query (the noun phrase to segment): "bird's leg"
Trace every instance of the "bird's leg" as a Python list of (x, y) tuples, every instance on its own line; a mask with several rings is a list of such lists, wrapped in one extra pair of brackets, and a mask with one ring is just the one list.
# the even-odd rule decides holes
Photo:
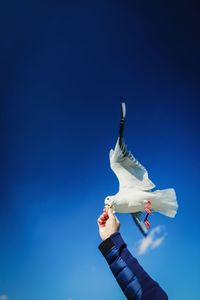
[(149, 215), (152, 213), (152, 212), (149, 207), (151, 206), (151, 201), (148, 201), (144, 208), (144, 209), (147, 213), (145, 217), (144, 222), (146, 226), (147, 230), (148, 229), (150, 228), (150, 224), (148, 220), (147, 220)]

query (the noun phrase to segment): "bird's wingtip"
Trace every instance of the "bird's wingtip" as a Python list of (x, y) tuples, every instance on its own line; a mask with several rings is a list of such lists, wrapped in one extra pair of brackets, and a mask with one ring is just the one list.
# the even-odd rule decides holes
[(121, 107), (121, 114), (122, 118), (125, 118), (126, 112), (126, 105), (123, 97), (120, 97)]

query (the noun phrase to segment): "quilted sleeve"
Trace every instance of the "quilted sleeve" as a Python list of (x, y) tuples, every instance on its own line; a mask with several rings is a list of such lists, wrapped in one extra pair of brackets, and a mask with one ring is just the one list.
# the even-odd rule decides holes
[(109, 266), (123, 292), (128, 300), (167, 300), (168, 298), (166, 294), (156, 281), (153, 280), (144, 270), (137, 261), (128, 250), (126, 245), (119, 232), (112, 235), (104, 241), (99, 245), (99, 249), (104, 256)]

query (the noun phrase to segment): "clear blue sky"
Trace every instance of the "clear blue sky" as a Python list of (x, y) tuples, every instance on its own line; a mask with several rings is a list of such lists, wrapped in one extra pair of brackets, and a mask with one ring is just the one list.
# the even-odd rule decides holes
[[(129, 1), (58, 1), (5, 1), (0, 8), (1, 37), (0, 64), (0, 137), (1, 141), (0, 156), (0, 295), (7, 295), (9, 300), (78, 300), (123, 299), (122, 293), (97, 248), (100, 241), (97, 230), (96, 220), (103, 207), (104, 196), (117, 192), (118, 183), (109, 166), (108, 153), (116, 142), (119, 120), (119, 96), (124, 95), (127, 105), (127, 114), (125, 138), (130, 150), (147, 169), (152, 180), (159, 189), (175, 187), (180, 207), (176, 218), (172, 219), (156, 214), (150, 218), (152, 226), (164, 225), (168, 236), (160, 247), (138, 258), (142, 265), (166, 290), (171, 300), (200, 299), (200, 291), (197, 279), (199, 275), (199, 177), (199, 142), (198, 138), (199, 124), (199, 58), (200, 48), (198, 42), (200, 24), (196, 8), (192, 1), (185, 4), (174, 0), (171, 6), (169, 2)], [(118, 215), (122, 225), (121, 232), (131, 250), (141, 236), (128, 215)]]

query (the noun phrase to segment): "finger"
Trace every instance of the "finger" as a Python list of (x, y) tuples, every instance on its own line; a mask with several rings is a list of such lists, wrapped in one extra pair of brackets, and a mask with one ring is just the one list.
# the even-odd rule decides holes
[(99, 219), (100, 219), (104, 218), (102, 213), (99, 217)]
[(103, 217), (107, 220), (109, 217), (107, 212), (104, 212), (103, 215)]
[(106, 205), (103, 210), (104, 212), (108, 212), (109, 206)]
[(108, 217), (109, 219), (108, 214), (104, 213), (101, 215), (100, 214), (100, 219), (105, 220), (103, 221), (107, 221)]
[(98, 218), (98, 221), (103, 222), (104, 222), (104, 221), (101, 216)]
[(103, 214), (101, 215), (100, 216), (99, 218), (102, 220), (105, 220), (105, 218)]
[(97, 224), (99, 228), (99, 230), (106, 225), (104, 224), (106, 223), (102, 223), (98, 221), (97, 220)]
[(105, 224), (105, 221), (100, 218), (97, 219), (99, 220), (97, 220), (100, 225), (101, 225)]

